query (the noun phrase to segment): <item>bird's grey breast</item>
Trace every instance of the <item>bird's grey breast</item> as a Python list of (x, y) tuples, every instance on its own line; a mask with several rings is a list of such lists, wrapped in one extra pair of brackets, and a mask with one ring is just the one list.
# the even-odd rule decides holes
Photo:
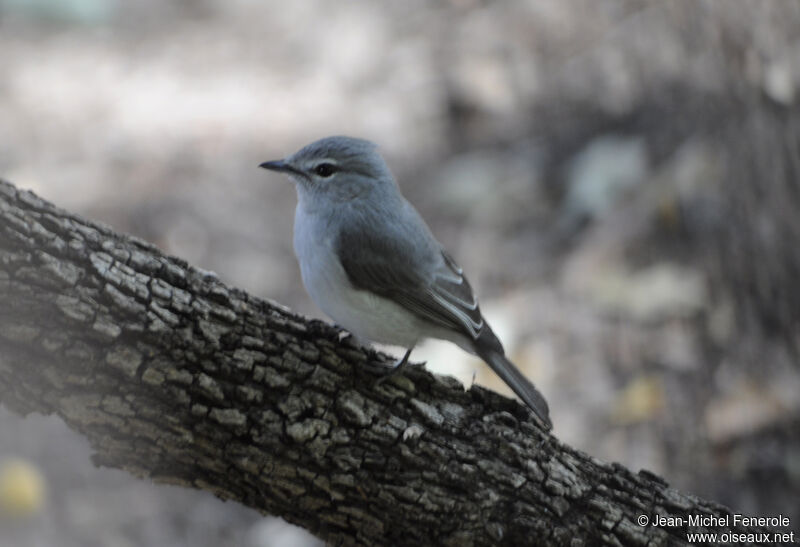
[(319, 293), (323, 291), (326, 286), (339, 286), (347, 278), (336, 256), (334, 247), (335, 233), (331, 215), (319, 208), (310, 207), (302, 200), (298, 202), (295, 214), (294, 237), (294, 249), (299, 263), (304, 284), (313, 299), (319, 303), (318, 299)]

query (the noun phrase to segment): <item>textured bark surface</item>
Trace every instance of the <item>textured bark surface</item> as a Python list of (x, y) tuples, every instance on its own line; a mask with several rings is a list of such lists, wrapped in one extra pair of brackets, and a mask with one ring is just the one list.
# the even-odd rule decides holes
[[(415, 367), (376, 386), (375, 381), (385, 357), (342, 340), (341, 332), (319, 321), (302, 319), (281, 307), (224, 285), (215, 276), (161, 253), (157, 248), (53, 207), (32, 194), (0, 180), (0, 402), (19, 412), (56, 413), (91, 441), (97, 464), (119, 468), (153, 480), (204, 489), (305, 527), (333, 545), (485, 545), (504, 544), (671, 545), (685, 542), (687, 526), (639, 526), (638, 516), (732, 515), (727, 508), (676, 491), (655, 475), (600, 462), (561, 443), (538, 428), (525, 406), (475, 386), (466, 392), (459, 383)], [(738, 530), (732, 526), (690, 529), (721, 532)], [(738, 528), (739, 533), (764, 531)]]

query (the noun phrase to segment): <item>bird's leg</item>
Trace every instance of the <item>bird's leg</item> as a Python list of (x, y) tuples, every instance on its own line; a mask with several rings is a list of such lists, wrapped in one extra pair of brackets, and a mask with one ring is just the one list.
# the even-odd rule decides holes
[(393, 375), (398, 373), (402, 371), (402, 370), (407, 364), (411, 353), (415, 346), (411, 346), (406, 352), (402, 358), (395, 363), (389, 373), (389, 375)]
[(382, 377), (377, 380), (376, 385), (379, 385), (387, 379), (393, 377), (404, 369), (408, 362), (411, 353), (415, 346), (411, 346), (405, 353), (403, 357), (397, 361), (395, 363), (392, 367), (388, 369)]

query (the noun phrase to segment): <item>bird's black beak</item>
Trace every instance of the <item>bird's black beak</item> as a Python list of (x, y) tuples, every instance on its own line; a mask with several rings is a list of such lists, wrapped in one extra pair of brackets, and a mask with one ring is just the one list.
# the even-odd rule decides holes
[(304, 176), (304, 173), (290, 164), (283, 160), (273, 160), (271, 161), (267, 161), (260, 164), (259, 167), (273, 171)]

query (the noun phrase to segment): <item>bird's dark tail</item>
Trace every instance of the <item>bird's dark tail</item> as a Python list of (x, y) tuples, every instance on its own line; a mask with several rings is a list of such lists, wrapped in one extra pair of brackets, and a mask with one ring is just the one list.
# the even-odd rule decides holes
[(549, 417), (549, 407), (543, 396), (536, 388), (520, 371), (517, 367), (506, 358), (502, 349), (488, 348), (480, 344), (476, 344), (476, 352), (494, 371), (534, 412), (548, 430), (552, 429), (552, 423)]

